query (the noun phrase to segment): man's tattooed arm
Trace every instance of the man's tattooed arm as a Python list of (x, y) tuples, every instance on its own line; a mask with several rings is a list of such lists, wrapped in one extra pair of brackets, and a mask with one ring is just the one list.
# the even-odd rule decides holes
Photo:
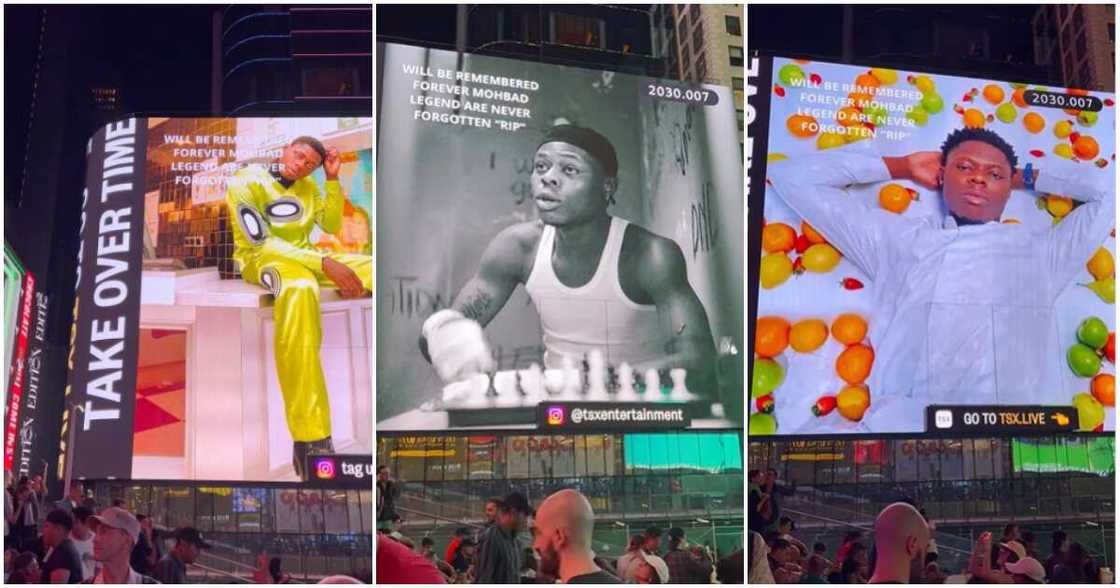
[(487, 292), (479, 290), (461, 300), (456, 304), (456, 308), (467, 318), (481, 322), (484, 317), (492, 317), (494, 313), (492, 312), (491, 307), (493, 303), (493, 296)]

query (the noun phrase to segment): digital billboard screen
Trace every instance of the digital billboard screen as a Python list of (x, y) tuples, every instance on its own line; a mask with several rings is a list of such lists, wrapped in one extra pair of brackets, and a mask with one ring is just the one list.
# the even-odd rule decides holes
[(918, 432), (984, 426), (989, 434), (1006, 424), (1018, 431), (1114, 430), (1115, 103), (1113, 94), (911, 71), (753, 55), (748, 70), (749, 292), (752, 327), (750, 433), (764, 435)]
[(67, 405), (78, 407), (64, 421), (62, 435), (74, 478), (102, 478), (284, 481), (305, 477), (307, 454), (372, 454), (372, 295), (372, 119), (352, 117), (318, 118), (134, 118), (111, 123), (90, 139), (72, 337)]
[[(436, 430), (465, 427), (632, 426), (717, 427), (742, 420), (742, 259), (743, 212), (741, 155), (732, 92), (729, 88), (390, 44), (379, 45), (378, 255), (378, 430)], [(680, 408), (669, 412), (650, 409), (654, 404)], [(606, 410), (588, 410), (585, 401)]]

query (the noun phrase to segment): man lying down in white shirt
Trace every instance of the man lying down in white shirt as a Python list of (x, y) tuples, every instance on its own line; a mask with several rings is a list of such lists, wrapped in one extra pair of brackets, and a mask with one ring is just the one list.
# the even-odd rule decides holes
[[(916, 152), (904, 157), (880, 157), (861, 153), (825, 152), (771, 164), (767, 172), (773, 191), (874, 282), (869, 335), (877, 359), (867, 382), (873, 399), (861, 427), (873, 432), (924, 431), (924, 407), (931, 404), (1067, 404), (1060, 385), (1066, 346), (1058, 340), (1054, 309), (1056, 298), (1073, 281), (1113, 227), (1115, 212), (1112, 175), (1078, 163), (1050, 161), (1025, 179), (1012, 147), (994, 132), (984, 129), (959, 129), (948, 136), (940, 151)], [(859, 204), (845, 192), (848, 186), (890, 180), (909, 180), (943, 194), (944, 220), (905, 217)], [(1067, 196), (1082, 202), (1055, 227), (1038, 233), (1023, 225), (998, 222), (1013, 190), (1033, 190)]]

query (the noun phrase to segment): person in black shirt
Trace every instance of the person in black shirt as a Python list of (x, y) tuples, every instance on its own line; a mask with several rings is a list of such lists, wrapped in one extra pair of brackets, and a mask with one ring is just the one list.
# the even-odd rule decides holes
[(383, 465), (378, 468), (376, 485), (377, 493), (377, 521), (379, 529), (388, 530), (392, 521), (400, 516), (395, 512), (395, 502), (400, 493), (399, 483), (392, 480), (388, 467)]
[(174, 536), (176, 542), (171, 552), (159, 560), (154, 569), (153, 575), (161, 584), (187, 584), (187, 565), (194, 563), (200, 555), (202, 549), (209, 549), (211, 546), (194, 527), (184, 527), (175, 531)]
[(591, 548), (592, 534), (595, 520), (593, 510), (587, 498), (575, 490), (565, 489), (552, 494), (541, 505), (532, 525), (533, 547), (540, 557), (539, 572), (556, 577), (563, 583), (580, 584), (606, 584), (623, 583), (620, 579), (609, 573), (596, 564), (594, 553)]
[(524, 495), (519, 492), (512, 492), (504, 498), (498, 506), (498, 514), (496, 523), (485, 530), (481, 538), (475, 564), (475, 583), (492, 584), (519, 583), (522, 551), (517, 539), (517, 534), (525, 529), (528, 518), (533, 515), (533, 511)]
[(150, 576), (157, 561), (157, 556), (155, 544), (153, 537), (153, 528), (151, 519), (144, 515), (137, 515), (136, 518), (141, 525), (141, 531), (138, 539), (131, 553), (130, 564), (135, 571), (143, 575)]
[(83, 572), (80, 558), (76, 549), (69, 538), (73, 525), (73, 519), (69, 513), (61, 509), (57, 509), (50, 512), (47, 516), (43, 526), (42, 536), (44, 545), (48, 550), (44, 559), (42, 567), (43, 580), (52, 584), (74, 584), (83, 582)]

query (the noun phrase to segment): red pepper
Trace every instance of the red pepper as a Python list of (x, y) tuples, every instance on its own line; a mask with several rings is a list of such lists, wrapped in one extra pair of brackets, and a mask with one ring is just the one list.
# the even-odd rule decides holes
[(1072, 143), (1076, 143), (1076, 141), (1082, 136), (1077, 132), (1072, 132), (1068, 137), (1070, 142)]
[(858, 290), (863, 288), (864, 284), (857, 279), (848, 277), (843, 279), (840, 283), (844, 289), (849, 290)]
[(1035, 157), (1042, 157), (1046, 154), (1043, 151), (1035, 149), (1036, 150), (1030, 150), (1030, 154)]
[(1103, 422), (1093, 429), (1094, 432), (1103, 432)]
[(774, 92), (780, 97), (784, 97), (785, 95), (785, 91), (780, 85), (776, 84), (774, 86)]
[(795, 249), (798, 254), (804, 253), (811, 245), (808, 239), (805, 235), (799, 235), (795, 242)]
[(1104, 98), (1104, 104), (1107, 106), (1111, 107), (1114, 105), (1114, 101), (1111, 99), (1106, 98), (1105, 100)]
[(818, 417), (824, 416), (832, 412), (837, 405), (835, 396), (821, 396), (816, 402), (812, 409), (813, 414)]
[(795, 275), (799, 275), (805, 272), (805, 269), (802, 262), (802, 258), (799, 256), (795, 259), (792, 270)]
[(772, 413), (774, 408), (774, 400), (772, 394), (768, 394), (758, 398), (755, 400), (756, 410), (761, 413)]
[(818, 74), (814, 73), (810, 75), (810, 82), (814, 85), (819, 85), (822, 83), (822, 79)]

